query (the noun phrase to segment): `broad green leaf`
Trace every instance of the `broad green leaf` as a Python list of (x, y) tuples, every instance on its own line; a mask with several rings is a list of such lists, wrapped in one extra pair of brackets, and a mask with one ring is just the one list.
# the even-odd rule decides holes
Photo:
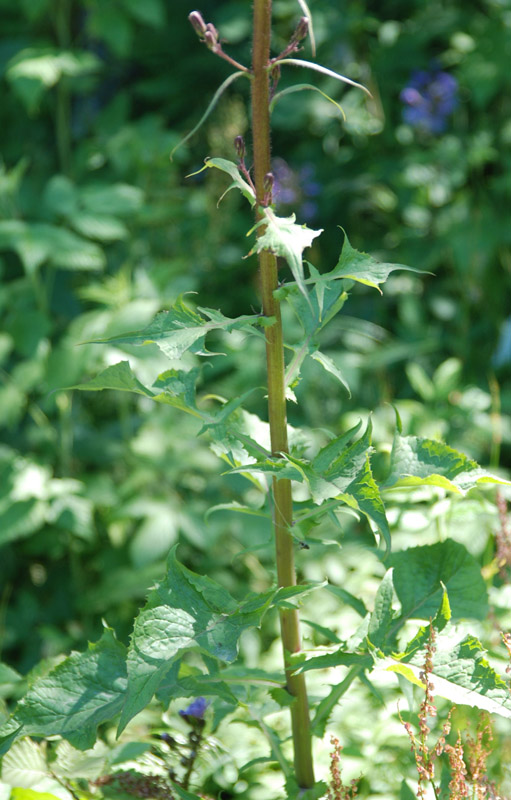
[[(307, 347), (310, 348), (319, 332), (325, 327), (342, 308), (348, 297), (343, 282), (335, 279), (322, 281), (322, 275), (307, 261), (310, 277), (304, 282), (311, 287), (307, 298), (304, 297), (297, 285), (292, 283), (286, 284), (276, 290), (274, 295), (280, 300), (286, 299), (292, 307), (297, 318), (304, 329)], [(301, 344), (297, 344), (294, 349), (299, 349)]]
[(435, 486), (464, 495), (478, 484), (493, 483), (509, 485), (509, 481), (495, 477), (482, 468), (474, 461), (440, 441), (412, 436), (403, 436), (396, 431), (391, 455), (390, 474), (381, 488), (394, 488), (410, 486), (427, 485)]
[(0, 698), (2, 698), (10, 695), (15, 686), (23, 681), (22, 676), (12, 668), (5, 664), (0, 662)]
[(312, 789), (304, 789), (299, 786), (295, 778), (291, 774), (286, 781), (286, 800), (320, 800), (325, 797), (328, 787), (324, 781), (317, 781)]
[[(225, 159), (219, 158), (207, 158), (204, 165), (199, 171), (186, 176), (189, 177), (199, 174), (208, 168), (215, 168), (228, 174), (233, 180), (223, 195), (221, 199), (233, 188), (238, 188), (249, 201), (252, 207), (255, 203), (256, 199), (253, 189), (243, 176), (238, 167), (235, 163)], [(232, 78), (244, 73), (236, 73)]]
[(92, 73), (98, 71), (101, 65), (100, 59), (90, 51), (74, 51), (58, 50), (51, 48), (29, 48), (20, 51), (11, 59), (6, 69), (6, 77), (29, 111), (34, 112), (38, 107), (44, 92), (59, 82), (63, 76), (75, 77)]
[(57, 267), (68, 270), (101, 270), (105, 263), (105, 257), (103, 251), (95, 244), (80, 237), (66, 229), (43, 223), (31, 223), (17, 220), (0, 221), (0, 250), (10, 249), (16, 252), (28, 274), (33, 274), (43, 263), (47, 261)]
[[(432, 673), (433, 693), (446, 698), (456, 705), (467, 705), (498, 714), (511, 719), (511, 696), (507, 682), (495, 672), (485, 657), (485, 652), (480, 642), (474, 636), (468, 635), (462, 641), (453, 644), (453, 640), (456, 635), (455, 630), (450, 626), (436, 637)], [(413, 683), (423, 686), (420, 675), (424, 668), (425, 651), (418, 651), (408, 664), (394, 659), (385, 659), (380, 666), (389, 671), (397, 672)]]
[(152, 392), (141, 384), (133, 373), (128, 361), (122, 361), (105, 369), (94, 378), (83, 384), (78, 384), (67, 388), (71, 389), (91, 391), (112, 390), (129, 391), (149, 397), (153, 398)]
[(87, 238), (94, 239), (105, 243), (126, 239), (129, 235), (129, 231), (125, 224), (115, 217), (110, 215), (97, 214), (82, 212), (78, 212), (69, 217), (69, 224), (80, 234)]
[(427, 619), (435, 617), (442, 601), (443, 587), (447, 590), (453, 620), (466, 618), (485, 619), (488, 612), (487, 592), (479, 564), (461, 543), (450, 540), (434, 544), (412, 548), (392, 554), (389, 559), (389, 566), (394, 567), (393, 578), (395, 590), (402, 607), (403, 618), (414, 618)]
[(344, 234), (344, 243), (338, 263), (332, 271), (322, 275), (320, 280), (328, 280), (342, 278), (347, 278), (377, 289), (381, 292), (378, 286), (386, 281), (390, 273), (396, 270), (403, 270), (421, 273), (420, 270), (401, 264), (383, 263), (364, 253), (357, 251), (352, 247), (345, 232)]
[(447, 592), (443, 586), (442, 602), (435, 616), (427, 626), (422, 626), (410, 642), (407, 643), (404, 653), (398, 655), (402, 661), (409, 661), (416, 652), (425, 648), (429, 642), (433, 633), (438, 633), (445, 629), (452, 617), (451, 609)]
[(144, 200), (144, 192), (138, 187), (125, 183), (105, 184), (98, 183), (89, 185), (80, 189), (80, 202), (86, 210), (95, 215), (133, 216), (142, 208)]
[(224, 589), (209, 578), (197, 575), (181, 565), (176, 559), (174, 547), (169, 555), (167, 573), (164, 580), (149, 595), (147, 603), (136, 619), (128, 653), (128, 691), (119, 726), (119, 731), (123, 730), (129, 720), (147, 705), (174, 661), (190, 648), (197, 648), (219, 660), (230, 662), (236, 658), (238, 639), (244, 629), (258, 625), (274, 596), (275, 591), (250, 598), (238, 605)]
[(31, 788), (39, 786), (48, 776), (48, 770), (45, 758), (39, 746), (29, 738), (25, 738), (15, 743), (11, 749), (2, 759), (2, 780), (11, 785), (23, 788)]
[(121, 710), (127, 686), (125, 652), (125, 647), (116, 640), (111, 629), (106, 628), (101, 639), (97, 643), (91, 644), (86, 652), (72, 654), (46, 675), (36, 679), (27, 693), (17, 705), (12, 719), (22, 727), (23, 734), (34, 736), (60, 735), (80, 750), (90, 749), (95, 743), (97, 726), (103, 722), (112, 719)]
[(309, 298), (305, 283), (302, 256), (303, 249), (311, 246), (313, 240), (322, 233), (322, 229), (318, 230), (312, 230), (303, 225), (295, 224), (295, 214), (287, 218), (277, 217), (269, 206), (268, 208), (262, 209), (263, 217), (252, 230), (265, 226), (262, 234), (257, 236), (256, 243), (250, 252), (259, 253), (263, 250), (269, 250), (279, 256), (284, 257), (300, 290), (309, 303)]
[(107, 763), (111, 763), (111, 749), (102, 741), (98, 741), (92, 749), (84, 751), (78, 750), (70, 745), (66, 740), (58, 742), (55, 758), (52, 762), (52, 770), (58, 777), (70, 779), (84, 778), (90, 780), (94, 780), (105, 773)]
[(157, 698), (167, 707), (171, 701), (177, 697), (216, 697), (235, 707), (239, 704), (237, 697), (223, 680), (221, 672), (212, 676), (199, 674), (195, 676), (183, 677), (177, 677), (180, 663), (176, 662), (176, 671), (173, 665), (160, 684), (156, 693)]
[(388, 569), (378, 589), (375, 600), (375, 606), (373, 611), (370, 616), (367, 635), (368, 640), (373, 647), (380, 648), (384, 645), (393, 617), (392, 603), (394, 592), (392, 569)]
[(196, 406), (196, 390), (195, 386), (200, 372), (199, 368), (193, 368), (187, 371), (171, 369), (159, 375), (157, 381), (153, 384), (153, 388), (158, 390), (158, 394), (154, 395), (152, 399), (157, 402), (169, 405), (180, 409), (200, 419), (204, 419), (204, 413), (199, 411)]
[(181, 296), (169, 311), (163, 311), (157, 314), (151, 323), (141, 331), (130, 332), (105, 339), (94, 340), (95, 343), (108, 343), (138, 345), (153, 343), (170, 359), (180, 359), (187, 350), (202, 355), (216, 355), (205, 351), (205, 335), (212, 330), (223, 330), (227, 332), (260, 324), (261, 318), (257, 315), (246, 315), (231, 319), (224, 316), (219, 312), (206, 309), (198, 309), (204, 316), (185, 305)]

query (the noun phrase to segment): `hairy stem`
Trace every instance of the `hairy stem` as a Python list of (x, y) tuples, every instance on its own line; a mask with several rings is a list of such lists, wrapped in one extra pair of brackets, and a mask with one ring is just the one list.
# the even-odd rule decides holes
[[(268, 403), (272, 453), (278, 455), (288, 451), (284, 372), (285, 368), (280, 304), (273, 295), (278, 285), (276, 256), (267, 250), (259, 253), (259, 262), (263, 308), (264, 314), (275, 318), (275, 323), (266, 329), (266, 347), (268, 386)], [(262, 205), (265, 194), (264, 179), (270, 168), (269, 78), (271, 23), (271, 0), (254, 0), (252, 107), (252, 124), (255, 186), (258, 207)], [(289, 663), (289, 655), (301, 650), (298, 610), (283, 609), (279, 612), (287, 686), (288, 690), (296, 699), (291, 708), (295, 771), (297, 782), (301, 788), (314, 787), (314, 778), (308, 702), (304, 674), (293, 675)], [(273, 491), (277, 573), (280, 587), (296, 585), (293, 539), (289, 532), (292, 524), (292, 502), (290, 480), (273, 480)]]

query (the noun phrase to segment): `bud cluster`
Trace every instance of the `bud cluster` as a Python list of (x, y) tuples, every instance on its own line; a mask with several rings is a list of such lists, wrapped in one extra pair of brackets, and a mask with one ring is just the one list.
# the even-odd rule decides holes
[(215, 26), (211, 23), (205, 23), (200, 11), (193, 11), (187, 16), (192, 26), (201, 39), (211, 51), (216, 52), (219, 48), (219, 35)]

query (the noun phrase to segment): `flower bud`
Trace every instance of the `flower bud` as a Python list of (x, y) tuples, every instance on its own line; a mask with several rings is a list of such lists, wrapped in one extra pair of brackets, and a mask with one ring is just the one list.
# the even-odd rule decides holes
[(192, 26), (198, 35), (202, 37), (206, 31), (206, 25), (204, 21), (202, 16), (199, 11), (193, 11), (187, 16)]
[(265, 193), (269, 193), (272, 192), (274, 184), (274, 174), (270, 172), (265, 174), (263, 181), (263, 188)]
[(218, 43), (217, 37), (208, 29), (204, 34), (204, 40), (209, 50), (214, 50)]
[(241, 162), (244, 159), (245, 153), (245, 144), (243, 136), (239, 135), (234, 138), (234, 145), (236, 153)]
[(293, 35), (293, 41), (299, 42), (307, 37), (309, 30), (309, 22), (307, 17), (301, 17)]

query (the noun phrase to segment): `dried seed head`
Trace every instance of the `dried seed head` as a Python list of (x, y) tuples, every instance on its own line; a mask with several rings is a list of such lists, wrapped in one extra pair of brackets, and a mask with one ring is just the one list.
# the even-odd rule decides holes
[(189, 21), (196, 32), (199, 36), (203, 37), (206, 31), (206, 25), (204, 21), (202, 16), (199, 11), (192, 11), (188, 16)]
[(239, 135), (234, 138), (234, 145), (236, 153), (241, 162), (244, 159), (245, 153), (245, 144), (243, 136)]

